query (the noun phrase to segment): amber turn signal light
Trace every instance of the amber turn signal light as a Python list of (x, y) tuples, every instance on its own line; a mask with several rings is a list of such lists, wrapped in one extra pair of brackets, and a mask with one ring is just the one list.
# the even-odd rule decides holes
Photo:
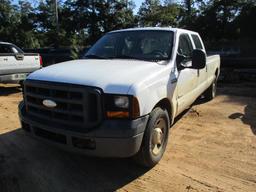
[(129, 112), (127, 111), (108, 111), (107, 113), (107, 117), (110, 118), (129, 118)]

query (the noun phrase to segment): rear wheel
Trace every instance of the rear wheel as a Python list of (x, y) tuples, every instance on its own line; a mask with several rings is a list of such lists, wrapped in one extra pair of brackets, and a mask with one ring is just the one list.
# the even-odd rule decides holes
[(204, 94), (203, 94), (206, 100), (210, 101), (211, 100), (216, 96), (217, 88), (217, 78), (215, 77), (213, 82), (210, 87), (206, 90)]
[(168, 140), (169, 128), (170, 126), (169, 121), (169, 117), (167, 111), (157, 107), (151, 112), (149, 121), (147, 127), (145, 131), (144, 136), (141, 147), (138, 153), (135, 157), (136, 162), (146, 167), (152, 167), (158, 163), (162, 157), (164, 153)]

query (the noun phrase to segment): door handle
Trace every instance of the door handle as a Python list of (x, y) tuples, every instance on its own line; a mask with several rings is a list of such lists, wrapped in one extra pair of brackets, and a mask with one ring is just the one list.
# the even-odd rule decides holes
[(7, 61), (8, 61), (8, 58), (5, 58), (2, 60)]
[(175, 78), (171, 80), (172, 85), (173, 84), (177, 82), (177, 78)]

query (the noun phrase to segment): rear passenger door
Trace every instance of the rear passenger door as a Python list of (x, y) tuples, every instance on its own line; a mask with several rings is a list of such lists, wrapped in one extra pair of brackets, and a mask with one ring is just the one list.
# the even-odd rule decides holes
[[(197, 87), (198, 77), (198, 71), (194, 69), (186, 68), (182, 67), (185, 66), (191, 66), (192, 64), (192, 58), (193, 46), (190, 38), (188, 34), (184, 33), (180, 35), (179, 40), (177, 55), (176, 63), (178, 70), (177, 91), (178, 111), (178, 113), (182, 112), (185, 109), (191, 105), (197, 97), (197, 96), (195, 91)], [(182, 61), (183, 62), (178, 61), (181, 55), (187, 58)]]
[[(198, 85), (197, 89), (199, 93), (199, 94), (203, 92), (207, 87), (207, 64), (206, 67), (202, 69), (198, 70)], [(198, 35), (197, 34), (193, 34), (191, 35), (194, 45), (194, 49), (199, 49), (204, 50), (203, 44), (202, 43)]]

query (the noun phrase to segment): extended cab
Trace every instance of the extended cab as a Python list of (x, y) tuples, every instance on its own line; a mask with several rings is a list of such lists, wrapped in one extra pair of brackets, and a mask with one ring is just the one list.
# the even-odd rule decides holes
[(26, 78), (28, 74), (36, 70), (41, 68), (42, 64), (42, 60), (39, 54), (31, 53), (25, 53), (19, 48), (13, 44), (4, 42), (0, 42), (0, 83), (18, 83), (22, 82)]
[(47, 67), (30, 74), (24, 83), (24, 100), (19, 106), (19, 112), (22, 128), (35, 137), (63, 147), (90, 155), (105, 157), (133, 157), (144, 166), (152, 167), (159, 162), (165, 150), (168, 141), (169, 129), (173, 123), (176, 116), (189, 107), (202, 93), (209, 100), (214, 98), (216, 93), (216, 85), (220, 70), (220, 57), (216, 55), (207, 57), (204, 45), (198, 33), (186, 30), (173, 28), (136, 28), (110, 32), (105, 35), (85, 54), (84, 59), (65, 62)]

